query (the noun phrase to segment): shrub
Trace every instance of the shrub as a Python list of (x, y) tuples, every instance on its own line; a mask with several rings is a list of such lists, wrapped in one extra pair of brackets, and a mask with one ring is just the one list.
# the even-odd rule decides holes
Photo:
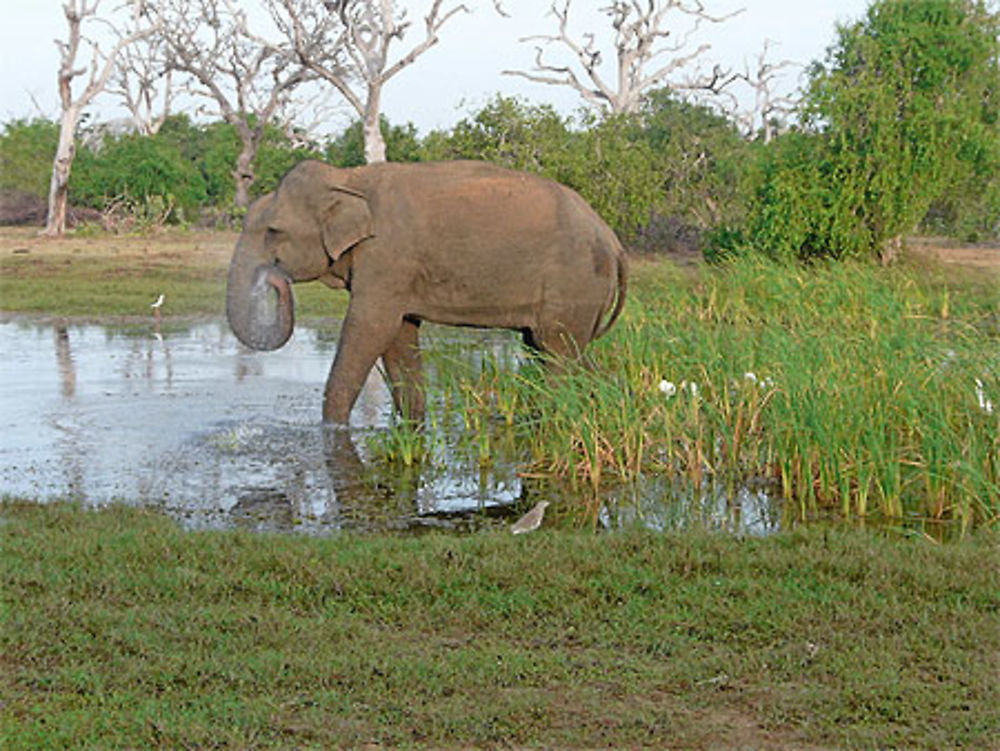
[(71, 201), (102, 210), (112, 202), (126, 198), (132, 201), (147, 202), (157, 197), (170, 206), (169, 219), (176, 222), (195, 215), (206, 198), (205, 182), (196, 166), (186, 159), (175, 145), (162, 138), (128, 135), (105, 139), (98, 150), (82, 149), (78, 154), (70, 187)]
[[(933, 206), (974, 206), (985, 214), (987, 227), (1000, 215), (992, 185), (1000, 165), (1000, 17), (975, 0), (881, 0), (872, 4), (861, 21), (841, 27), (824, 63), (813, 66), (803, 109), (805, 132), (780, 138), (763, 156), (744, 227), (727, 238), (739, 237), (738, 245), (777, 257), (874, 256), (890, 259), (904, 234), (913, 231)], [(715, 254), (734, 250), (716, 247)]]
[(0, 190), (21, 192), (43, 197), (47, 195), (59, 133), (58, 125), (48, 120), (36, 119), (32, 120), (16, 120), (5, 124), (0, 139)]

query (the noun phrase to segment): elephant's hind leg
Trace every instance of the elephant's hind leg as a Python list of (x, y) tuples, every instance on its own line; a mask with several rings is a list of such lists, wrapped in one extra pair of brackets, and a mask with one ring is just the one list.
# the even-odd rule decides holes
[(573, 326), (559, 320), (549, 320), (540, 323), (524, 333), (523, 338), (527, 345), (553, 358), (556, 365), (559, 360), (579, 360), (583, 354), (583, 350), (587, 343), (587, 330), (585, 326)]
[(404, 418), (416, 421), (422, 420), (425, 410), (419, 342), (419, 321), (404, 319), (396, 337), (382, 356), (386, 369), (395, 407)]

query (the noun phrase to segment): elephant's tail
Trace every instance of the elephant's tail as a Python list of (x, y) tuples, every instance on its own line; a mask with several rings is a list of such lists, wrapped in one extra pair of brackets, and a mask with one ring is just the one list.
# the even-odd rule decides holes
[(615, 322), (624, 308), (628, 284), (628, 268), (624, 252), (620, 247), (617, 256), (617, 285), (614, 305), (609, 315), (603, 322), (598, 319), (592, 340), (603, 336)]

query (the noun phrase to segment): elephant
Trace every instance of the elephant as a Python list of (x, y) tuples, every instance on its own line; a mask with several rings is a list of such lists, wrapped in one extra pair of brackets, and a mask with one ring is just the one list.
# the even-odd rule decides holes
[(350, 298), (336, 353), (324, 390), (323, 421), (345, 424), (369, 371), (381, 356), (396, 410), (409, 419), (422, 420), (425, 410), (418, 336), (421, 322), (520, 331), (526, 346), (553, 357), (579, 359), (588, 343), (606, 332), (622, 312), (628, 287), (624, 249), (614, 233), (576, 192), (551, 180), (481, 162), (380, 163), (354, 168), (340, 168), (309, 159), (288, 170), (274, 191), (259, 198), (249, 208), (229, 266), (226, 301), (227, 319), (238, 340), (253, 349), (274, 350), (286, 343), (294, 327), (293, 283), (318, 280), (335, 289), (348, 289)]

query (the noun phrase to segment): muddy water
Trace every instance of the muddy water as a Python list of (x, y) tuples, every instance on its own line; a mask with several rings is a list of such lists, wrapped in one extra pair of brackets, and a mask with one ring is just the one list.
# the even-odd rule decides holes
[[(374, 473), (367, 449), (367, 438), (389, 425), (392, 410), (388, 392), (377, 372), (369, 379), (353, 413), (350, 429), (324, 427), (319, 420), (322, 386), (335, 351), (336, 332), (299, 327), (286, 347), (274, 353), (249, 352), (237, 343), (223, 321), (157, 330), (152, 324), (112, 327), (17, 320), (0, 323), (0, 494), (39, 500), (72, 499), (91, 505), (121, 502), (159, 507), (192, 527), (233, 527), (325, 533), (341, 529), (390, 530), (436, 527), (471, 528), (505, 524), (537, 500), (560, 495), (558, 489), (518, 477), (516, 460), (499, 461), (487, 472), (443, 448), (431, 466), (387, 476)], [(609, 527), (636, 521), (662, 529), (699, 523), (755, 533), (772, 531), (778, 523), (766, 494), (742, 488), (737, 496), (707, 491), (692, 499), (658, 479), (639, 491), (611, 493), (598, 515), (598, 522)], [(512, 347), (512, 339), (501, 333), (447, 330), (448, 343), (472, 354)]]

